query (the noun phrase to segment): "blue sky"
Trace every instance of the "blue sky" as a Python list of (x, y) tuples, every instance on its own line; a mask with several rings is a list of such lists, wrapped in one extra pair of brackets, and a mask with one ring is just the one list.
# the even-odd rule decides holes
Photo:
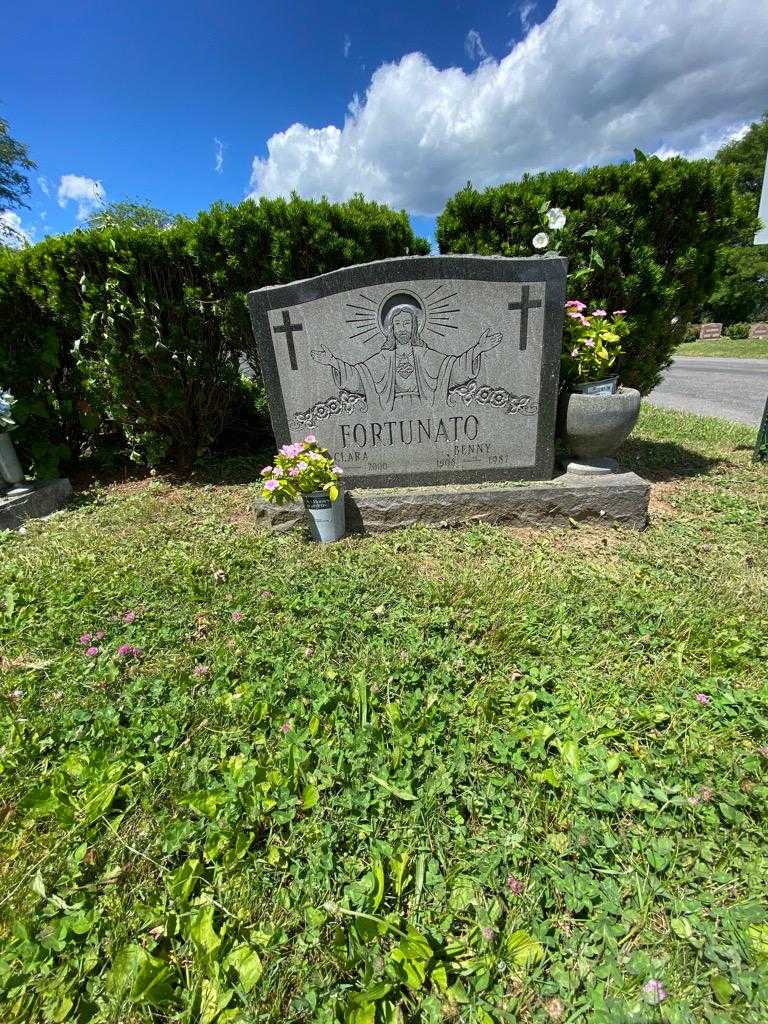
[[(706, 154), (768, 108), (768, 73), (761, 42), (768, 34), (768, 6), (742, 0), (558, 0), (491, 2), (225, 2), (34, 2), (18, 6), (3, 28), (7, 35), (0, 88), (0, 111), (38, 164), (29, 211), (21, 211), (21, 223), (32, 237), (72, 229), (99, 199), (139, 198), (168, 210), (192, 215), (218, 199), (239, 203), (247, 194), (301, 193), (342, 198), (357, 190), (410, 211), (427, 234), (444, 200), (469, 177), (479, 186), (517, 176), (524, 171), (605, 162), (630, 156), (634, 145), (662, 153)], [(217, 139), (223, 160), (216, 170)]]

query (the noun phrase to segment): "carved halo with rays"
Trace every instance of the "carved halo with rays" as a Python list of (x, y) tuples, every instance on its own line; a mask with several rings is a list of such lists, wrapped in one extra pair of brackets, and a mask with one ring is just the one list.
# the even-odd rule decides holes
[(363, 292), (359, 292), (354, 301), (346, 303), (347, 315), (346, 323), (350, 326), (349, 340), (359, 340), (366, 344), (375, 339), (377, 335), (384, 335), (384, 321), (388, 312), (396, 305), (408, 305), (413, 307), (419, 319), (419, 329), (441, 337), (446, 337), (449, 330), (458, 330), (457, 326), (450, 322), (455, 314), (461, 312), (456, 303), (457, 291), (450, 292), (447, 282), (432, 288), (423, 298), (414, 291), (403, 289), (388, 293), (379, 303)]

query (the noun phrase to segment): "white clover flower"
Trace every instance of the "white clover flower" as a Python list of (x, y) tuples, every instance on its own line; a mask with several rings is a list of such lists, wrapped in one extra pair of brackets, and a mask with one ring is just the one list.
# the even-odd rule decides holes
[(535, 248), (540, 250), (546, 248), (549, 243), (549, 236), (544, 232), (539, 232), (532, 238), (532, 243)]
[(546, 217), (549, 228), (553, 230), (561, 230), (564, 226), (566, 222), (566, 216), (562, 209), (557, 207), (553, 207), (548, 210)]

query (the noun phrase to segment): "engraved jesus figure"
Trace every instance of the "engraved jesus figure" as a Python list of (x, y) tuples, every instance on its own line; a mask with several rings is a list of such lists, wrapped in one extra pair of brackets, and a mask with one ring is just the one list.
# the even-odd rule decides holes
[(323, 345), (317, 350), (311, 350), (311, 356), (317, 362), (330, 368), (338, 390), (365, 397), (369, 411), (379, 408), (385, 412), (404, 411), (422, 404), (447, 401), (449, 389), (474, 381), (479, 374), (484, 354), (499, 345), (503, 336), (487, 327), (476, 343), (459, 355), (443, 352), (428, 345), (422, 336), (417, 311), (410, 305), (400, 304), (391, 308), (384, 319), (385, 341), (380, 351), (359, 362), (350, 363), (336, 357)]

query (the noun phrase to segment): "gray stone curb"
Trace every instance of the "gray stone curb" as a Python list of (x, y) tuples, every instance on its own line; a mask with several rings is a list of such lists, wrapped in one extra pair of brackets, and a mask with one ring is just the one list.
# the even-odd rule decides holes
[[(347, 533), (378, 533), (419, 523), (444, 528), (480, 522), (521, 527), (567, 527), (572, 521), (605, 525), (617, 525), (636, 530), (644, 529), (648, 521), (650, 483), (633, 472), (619, 472), (611, 475), (589, 476), (562, 475), (550, 481), (520, 482), (501, 484), (360, 490), (346, 492)], [(286, 531), (305, 524), (303, 509), (295, 505), (276, 507), (259, 502), (256, 509), (256, 520), (277, 531)]]
[(52, 480), (16, 485), (5, 492), (0, 488), (0, 530), (16, 530), (30, 519), (44, 517), (64, 507), (72, 493), (72, 485), (66, 477)]

